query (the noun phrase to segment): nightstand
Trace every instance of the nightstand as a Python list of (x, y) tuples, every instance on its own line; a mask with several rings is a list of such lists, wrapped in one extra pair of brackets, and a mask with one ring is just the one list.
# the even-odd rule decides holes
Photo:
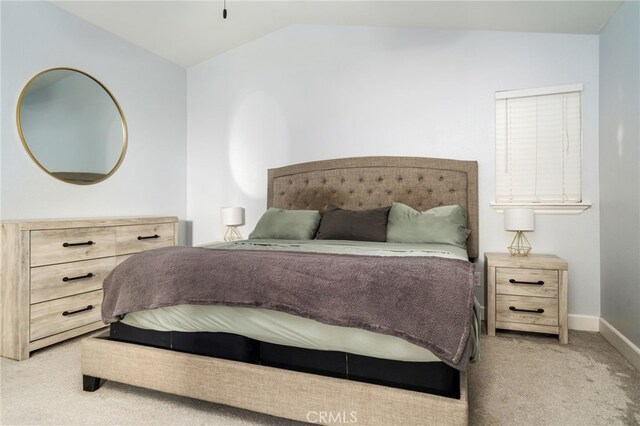
[(514, 257), (507, 253), (485, 253), (486, 303), (487, 332), (489, 336), (495, 336), (495, 329), (503, 329), (554, 334), (558, 334), (560, 343), (564, 344), (568, 343), (567, 289), (568, 285), (568, 265), (566, 261), (554, 255), (532, 254), (526, 257)]

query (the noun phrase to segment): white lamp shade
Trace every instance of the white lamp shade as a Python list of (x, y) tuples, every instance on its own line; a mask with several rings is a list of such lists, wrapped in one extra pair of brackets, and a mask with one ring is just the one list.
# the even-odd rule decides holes
[(507, 231), (534, 231), (534, 209), (509, 208), (504, 210), (504, 229)]
[(221, 223), (226, 226), (241, 226), (245, 224), (245, 212), (244, 208), (240, 207), (222, 207), (221, 210)]

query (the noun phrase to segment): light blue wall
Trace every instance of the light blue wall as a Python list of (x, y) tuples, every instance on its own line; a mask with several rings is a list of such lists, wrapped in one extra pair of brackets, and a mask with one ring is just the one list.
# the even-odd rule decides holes
[[(87, 22), (48, 2), (21, 2), (1, 1), (1, 28), (2, 84), (0, 161), (1, 167), (1, 219), (23, 219), (153, 215), (176, 215), (183, 219), (186, 215), (186, 70)], [(31, 159), (21, 143), (16, 124), (16, 108), (19, 95), (27, 82), (39, 72), (54, 67), (69, 67), (82, 70), (98, 79), (111, 91), (121, 106), (128, 125), (129, 136), (127, 153), (118, 171), (108, 179), (95, 185), (72, 185), (53, 178), (42, 171)]]
[(601, 303), (601, 316), (635, 344), (640, 347), (640, 125), (640, 1), (626, 1), (612, 18), (600, 35), (600, 146), (599, 161), (600, 165)]

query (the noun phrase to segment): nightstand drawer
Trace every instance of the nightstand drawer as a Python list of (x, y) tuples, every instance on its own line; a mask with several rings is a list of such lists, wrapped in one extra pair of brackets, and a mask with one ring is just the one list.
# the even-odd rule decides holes
[(37, 304), (31, 306), (30, 325), (30, 340), (32, 341), (79, 327), (101, 320), (101, 307), (103, 295), (102, 290), (96, 291), (49, 301)]
[(30, 266), (39, 266), (83, 260), (106, 257), (115, 255), (116, 229), (112, 227), (98, 227), (96, 228), (75, 228), (56, 230), (43, 230), (31, 231), (31, 253)]
[(496, 297), (496, 321), (503, 322), (509, 322), (541, 325), (558, 326), (558, 299), (551, 298), (498, 295)]
[(541, 297), (558, 298), (558, 270), (531, 269), (511, 268), (502, 268), (500, 267), (496, 269), (496, 293), (506, 295), (515, 295)]
[(131, 254), (157, 248), (174, 246), (174, 226), (172, 223), (164, 224), (138, 225), (126, 226), (117, 227), (116, 248), (116, 255)]
[(34, 304), (50, 300), (101, 289), (103, 281), (115, 266), (115, 256), (106, 258), (75, 262), (31, 268), (30, 276), (31, 278), (31, 298), (30, 303)]

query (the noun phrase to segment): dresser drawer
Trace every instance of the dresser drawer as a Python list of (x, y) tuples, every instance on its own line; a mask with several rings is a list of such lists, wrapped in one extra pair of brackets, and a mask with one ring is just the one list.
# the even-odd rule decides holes
[(31, 305), (30, 322), (30, 340), (32, 341), (72, 329), (101, 320), (101, 306), (103, 295), (102, 290), (90, 292)]
[(110, 257), (98, 259), (31, 268), (31, 305), (49, 300), (65, 297), (96, 290), (102, 289), (102, 282), (115, 266), (116, 257)]
[(117, 228), (116, 245), (116, 254), (120, 255), (136, 253), (151, 249), (172, 246), (174, 245), (174, 225), (170, 223), (162, 224), (121, 226)]
[[(501, 295), (496, 295), (496, 321), (501, 322), (509, 322), (540, 325), (558, 326), (558, 299), (550, 298)], [(542, 309), (542, 313), (537, 311)]]
[(98, 227), (94, 228), (83, 228), (31, 231), (31, 257), (30, 266), (38, 266), (113, 256), (115, 252), (116, 232), (114, 227)]
[(506, 268), (496, 268), (496, 293), (506, 295), (515, 295), (558, 298), (558, 270), (532, 269)]
[(135, 254), (127, 254), (129, 255), (124, 255), (116, 256), (115, 261), (115, 266), (117, 266), (134, 255)]

